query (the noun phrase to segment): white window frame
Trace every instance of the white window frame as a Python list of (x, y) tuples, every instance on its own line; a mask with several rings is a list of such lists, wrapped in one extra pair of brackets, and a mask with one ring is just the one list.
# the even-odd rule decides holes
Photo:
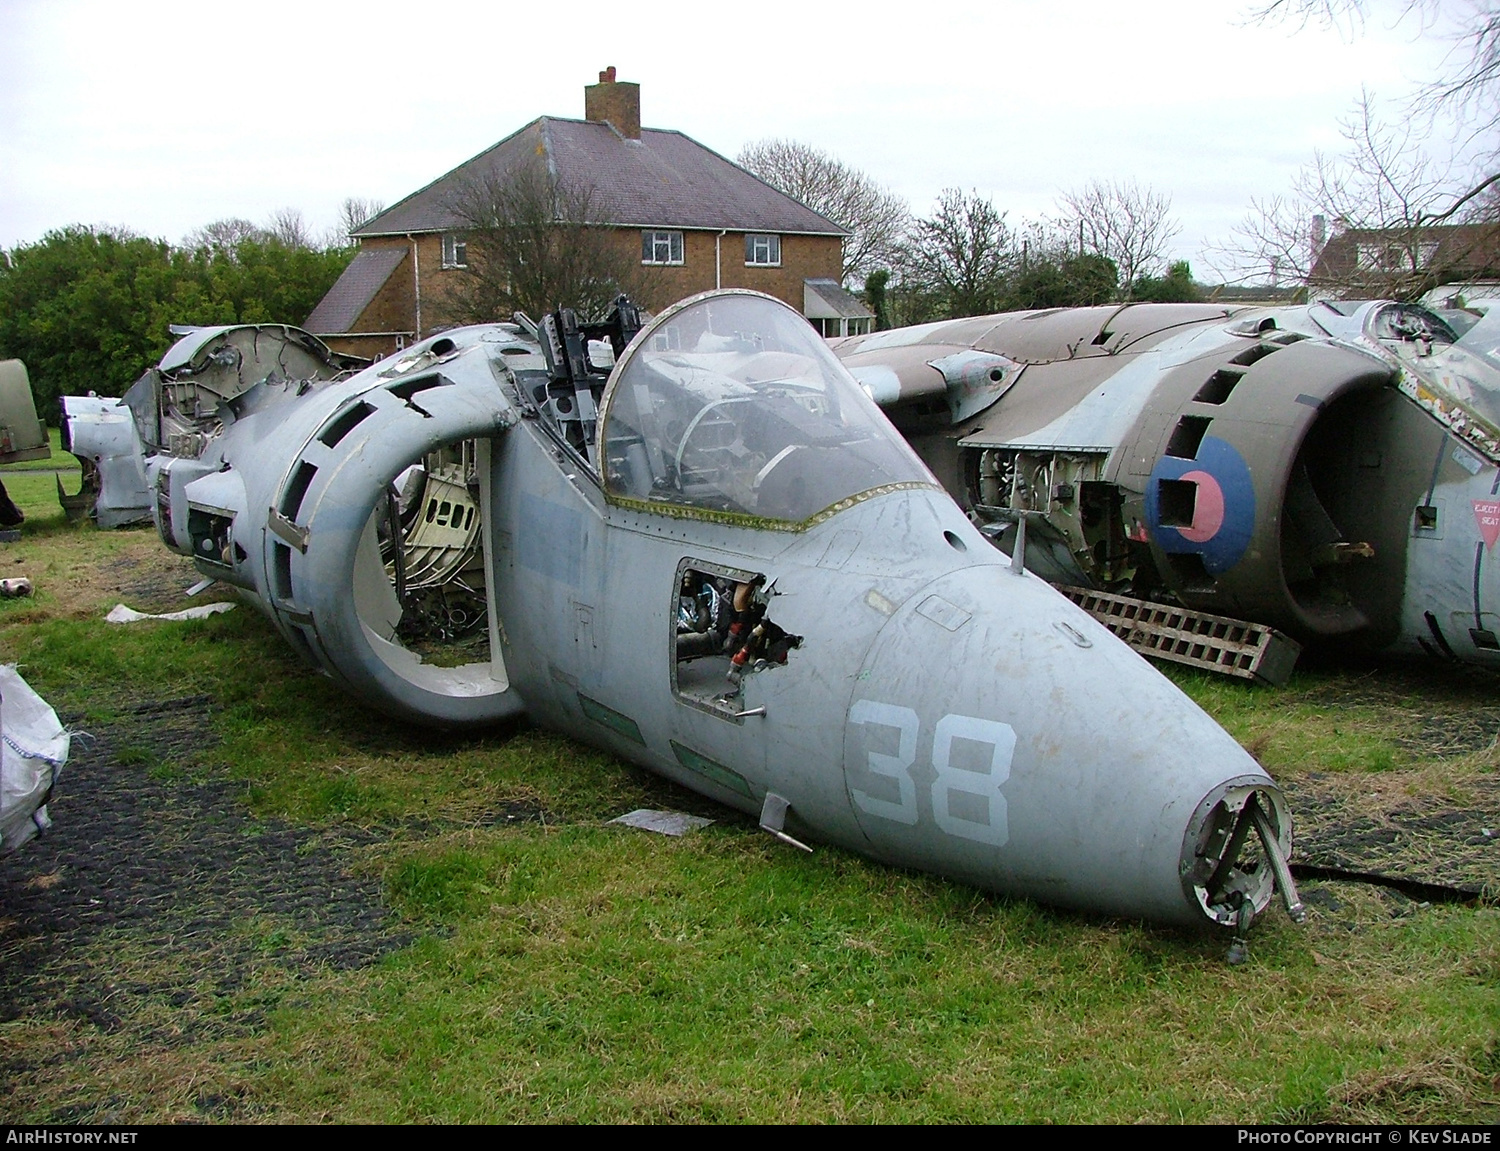
[(646, 229), (642, 231), (642, 264), (656, 266), (680, 266), (684, 264), (684, 243), (682, 231)]
[(764, 267), (781, 267), (781, 251), (780, 236), (776, 234), (757, 234), (747, 233), (745, 238), (746, 242), (745, 266)]
[(808, 317), (809, 321), (825, 339), (867, 334), (871, 331), (871, 319), (866, 317), (839, 317), (815, 318)]
[(442, 235), (442, 252), (441, 267), (446, 268), (467, 268), (466, 243), (466, 238), (458, 234), (451, 233)]

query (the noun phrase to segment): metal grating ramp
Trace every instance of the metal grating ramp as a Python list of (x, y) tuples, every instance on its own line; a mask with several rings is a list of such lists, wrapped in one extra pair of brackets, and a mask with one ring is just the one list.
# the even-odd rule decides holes
[(1087, 589), (1063, 586), (1057, 589), (1097, 619), (1113, 633), (1142, 654), (1242, 678), (1278, 685), (1285, 683), (1302, 648), (1295, 641), (1269, 627), (1229, 618)]

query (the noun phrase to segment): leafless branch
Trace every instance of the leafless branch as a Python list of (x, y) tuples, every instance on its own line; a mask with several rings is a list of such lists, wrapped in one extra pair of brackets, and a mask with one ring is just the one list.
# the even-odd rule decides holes
[(1314, 241), (1314, 212), (1310, 204), (1298, 195), (1252, 199), (1245, 218), (1233, 229), (1230, 241), (1212, 250), (1212, 268), (1225, 283), (1269, 282), (1272, 287), (1306, 283), (1311, 273), (1315, 257), (1321, 245)]
[[(1367, 93), (1341, 129), (1349, 146), (1338, 155), (1321, 154), (1297, 177), (1291, 195), (1253, 202), (1250, 212), (1220, 253), (1237, 278), (1270, 278), (1274, 282), (1299, 281), (1324, 294), (1415, 298), (1443, 278), (1488, 261), (1496, 238), (1490, 229), (1478, 226), (1496, 218), (1500, 200), (1489, 193), (1500, 185), (1500, 172), (1465, 178), (1429, 156), (1407, 122), (1392, 126), (1376, 117), (1373, 100)], [(1314, 220), (1321, 216), (1329, 239), (1325, 248), (1314, 234)]]
[(385, 203), (378, 199), (369, 199), (351, 196), (344, 199), (340, 206), (336, 231), (333, 238), (339, 246), (346, 246), (355, 242), (353, 234), (385, 209)]
[(894, 251), (910, 222), (910, 212), (906, 202), (878, 185), (872, 178), (814, 147), (793, 141), (770, 139), (747, 145), (736, 158), (741, 167), (851, 232), (843, 247), (843, 282), (862, 279), (865, 274), (892, 261)]
[(466, 264), (447, 298), (444, 318), (452, 322), (482, 322), (506, 318), (518, 310), (537, 318), (559, 306), (573, 307), (584, 317), (602, 316), (612, 299), (623, 292), (640, 301), (651, 301), (655, 286), (650, 270), (640, 266), (638, 232), (617, 232), (595, 209), (595, 193), (591, 187), (564, 185), (539, 160), (521, 166), (469, 178), (449, 201), (448, 208), (457, 217), (466, 240)]
[(242, 218), (233, 217), (214, 221), (189, 233), (183, 238), (182, 247), (189, 249), (206, 248), (219, 248), (230, 252), (240, 241), (248, 239), (263, 241), (269, 236), (266, 230)]
[(266, 230), (270, 237), (287, 248), (300, 249), (308, 249), (315, 246), (312, 237), (302, 213), (299, 209), (286, 207), (272, 213)]
[[(1390, 0), (1394, 23), (1415, 22), (1421, 35), (1432, 35), (1439, 26), (1452, 27), (1446, 34), (1451, 46), (1438, 73), (1426, 80), (1413, 108), (1430, 116), (1445, 108), (1455, 110), (1475, 136), (1492, 135), (1500, 123), (1500, 3), (1495, 0)], [(1335, 28), (1351, 38), (1360, 32), (1379, 0), (1272, 0), (1252, 7), (1247, 16), (1250, 22), (1283, 21), (1303, 26), (1310, 23)], [(1485, 150), (1493, 153), (1496, 142), (1492, 140)]]
[(1065, 239), (1077, 235), (1081, 249), (1113, 262), (1118, 269), (1122, 291), (1128, 295), (1131, 284), (1164, 264), (1170, 241), (1180, 230), (1180, 224), (1170, 216), (1171, 197), (1130, 181), (1094, 181), (1061, 197), (1057, 227)]
[[(1462, 213), (1469, 218), (1465, 222), (1476, 223), (1489, 223), (1497, 221), (1496, 210), (1500, 205), (1493, 194), (1485, 196), (1492, 189), (1500, 188), (1500, 171), (1489, 176), (1460, 196), (1444, 211), (1426, 216), (1424, 222), (1428, 224), (1442, 223)], [(1472, 202), (1477, 210), (1463, 211)]]

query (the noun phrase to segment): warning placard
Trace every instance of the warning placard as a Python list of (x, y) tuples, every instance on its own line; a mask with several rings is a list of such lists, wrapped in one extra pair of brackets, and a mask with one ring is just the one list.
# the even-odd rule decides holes
[(1473, 507), (1481, 536), (1486, 546), (1492, 549), (1500, 535), (1500, 500), (1473, 500)]

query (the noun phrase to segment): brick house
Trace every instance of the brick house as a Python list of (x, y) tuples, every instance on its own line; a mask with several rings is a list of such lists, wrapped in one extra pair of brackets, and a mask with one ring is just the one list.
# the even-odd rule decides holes
[(452, 207), (469, 179), (502, 175), (541, 156), (559, 179), (591, 187), (594, 207), (616, 243), (653, 270), (656, 298), (638, 301), (653, 311), (699, 291), (720, 287), (749, 287), (779, 297), (802, 311), (826, 336), (868, 331), (872, 315), (840, 285), (844, 229), (680, 132), (640, 127), (639, 84), (616, 81), (612, 67), (585, 89), (585, 120), (541, 117), (381, 213), (354, 233), (360, 251), (303, 325), (337, 350), (367, 356), (385, 355), (444, 326), (442, 302), (456, 277), (464, 276), (467, 252), (462, 226)]
[(1487, 223), (1375, 229), (1348, 229), (1329, 239), (1320, 249), (1307, 282), (1314, 298), (1383, 298), (1414, 299), (1438, 285), (1500, 276), (1500, 225)]

